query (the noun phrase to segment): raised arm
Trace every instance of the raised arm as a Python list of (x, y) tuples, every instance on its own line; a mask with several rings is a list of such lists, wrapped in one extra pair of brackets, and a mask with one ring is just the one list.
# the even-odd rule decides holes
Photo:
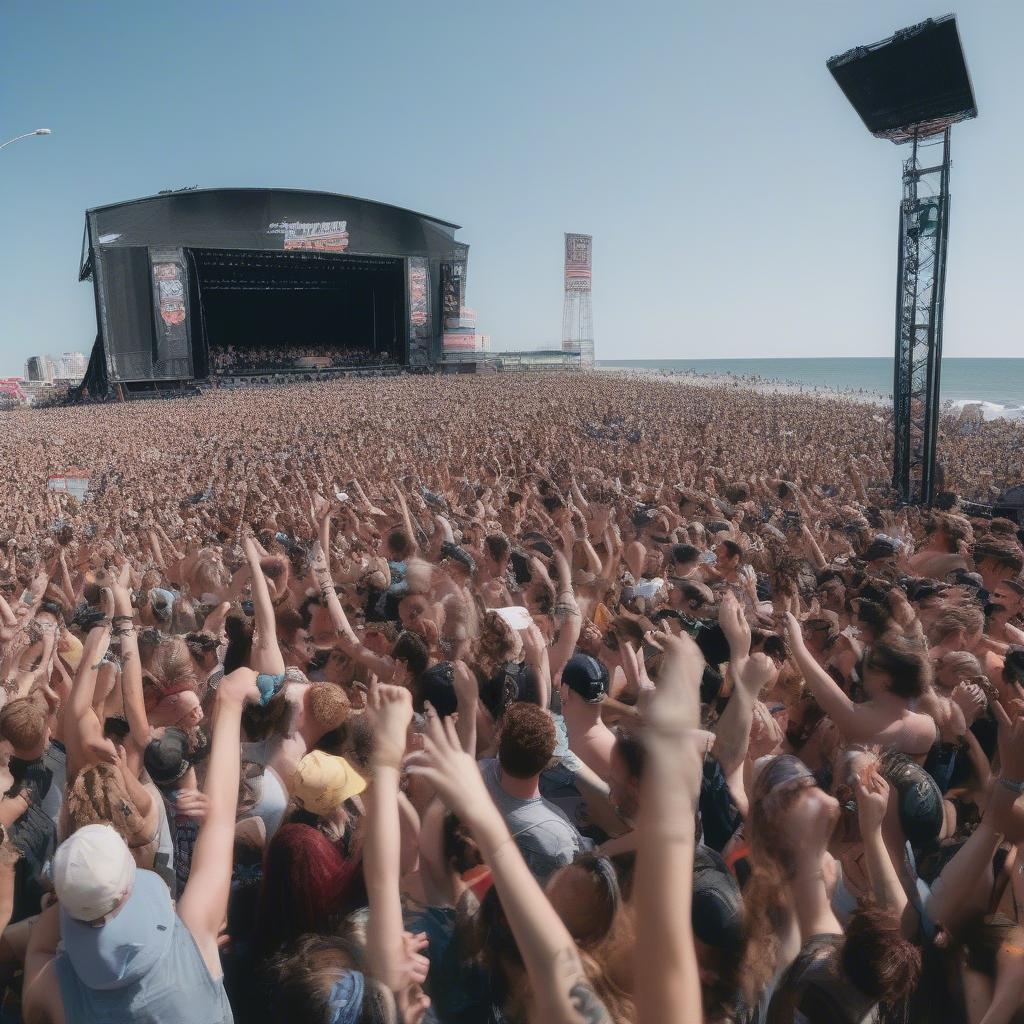
[(993, 701), (991, 707), (999, 728), (1000, 776), (993, 788), (989, 810), (993, 826), (1005, 835), (1010, 842), (1020, 842), (1024, 837), (1024, 802), (1021, 798), (1024, 787), (1024, 717), (1012, 721), (999, 701)]
[(273, 606), (267, 583), (260, 565), (260, 558), (254, 540), (247, 532), (242, 541), (243, 551), (250, 569), (257, 635), (252, 651), (252, 668), (258, 672), (270, 675), (282, 675), (285, 671), (285, 664), (281, 654), (276, 631), (276, 623)]
[(424, 751), (410, 757), (410, 771), (430, 781), (445, 804), (469, 827), (491, 872), (501, 903), (526, 968), (537, 1005), (537, 1019), (554, 1024), (610, 1024), (610, 1016), (587, 979), (573, 939), (527, 867), (504, 821), (487, 792), (474, 759), (460, 748), (454, 725), (449, 717), (442, 722), (431, 713), (424, 736)]
[(463, 750), (475, 757), (477, 740), (477, 711), (479, 699), (479, 685), (473, 672), (463, 660), (456, 660), (453, 666), (454, 684), (457, 700), (457, 709), (458, 713), (457, 732)]
[(65, 735), (69, 748), (69, 781), (82, 769), (101, 760), (115, 763), (117, 755), (114, 745), (103, 737), (102, 726), (96, 715), (93, 706), (99, 667), (109, 645), (111, 625), (109, 619), (99, 623), (90, 630), (83, 647), (80, 663), (76, 673), (70, 699), (65, 712)]
[(902, 921), (908, 902), (907, 896), (884, 842), (882, 826), (890, 794), (890, 786), (877, 770), (872, 770), (865, 779), (858, 779), (856, 785), (856, 802), (861, 835), (864, 847), (867, 870), (874, 898), (878, 906), (890, 910)]
[(373, 782), (366, 795), (367, 815), (363, 864), (368, 896), (367, 957), (370, 972), (396, 994), (410, 983), (404, 963), (403, 924), (400, 890), (401, 848), (398, 789), (401, 766), (405, 751), (407, 731), (412, 717), (411, 693), (403, 687), (378, 684), (371, 689), (366, 713), (372, 725), (375, 743), (373, 758)]
[(112, 633), (121, 639), (121, 680), (124, 708), (132, 740), (140, 750), (144, 749), (150, 738), (150, 728), (145, 709), (142, 684), (142, 669), (138, 646), (138, 641), (130, 595), (128, 588), (129, 568), (126, 563), (113, 583), (114, 612)]
[(714, 753), (726, 778), (742, 766), (747, 754), (755, 704), (763, 687), (772, 680), (772, 664), (770, 659), (762, 653), (750, 655), (751, 631), (737, 599), (731, 591), (727, 591), (721, 603), (719, 619), (730, 647), (730, 674), (733, 690), (728, 703), (714, 729), (715, 737)]
[(803, 676), (805, 682), (820, 706), (849, 740), (862, 740), (874, 738), (874, 731), (870, 723), (861, 719), (854, 704), (833, 679), (818, 664), (805, 646), (799, 621), (791, 612), (786, 612), (787, 633), (793, 657)]
[(575, 650), (582, 628), (582, 616), (573, 591), (570, 567), (567, 560), (560, 552), (555, 551), (555, 562), (557, 573), (557, 593), (554, 609), (555, 617), (559, 624), (558, 636), (549, 651), (549, 665), (552, 683), (559, 678), (560, 674)]
[(212, 976), (217, 979), (222, 975), (217, 938), (226, 914), (231, 879), (240, 771), (239, 749), (242, 711), (246, 702), (259, 699), (255, 671), (240, 667), (223, 678), (217, 691), (211, 749), (204, 790), (209, 802), (207, 813), (199, 832), (192, 859), (189, 881), (178, 903), (178, 914), (191, 933)]
[(415, 554), (419, 549), (416, 532), (408, 506), (406, 499), (398, 483), (394, 481), (393, 486), (393, 490), (399, 505), (404, 526), (408, 539), (411, 545), (411, 553)]
[(817, 569), (820, 570), (827, 568), (828, 563), (818, 544), (816, 539), (805, 522), (801, 527), (801, 533), (814, 564)]
[(552, 691), (552, 678), (547, 647), (542, 633), (536, 623), (532, 622), (528, 627), (520, 631), (527, 662), (534, 670), (537, 675), (540, 706), (546, 709), (550, 706)]
[(659, 677), (658, 690), (650, 705), (646, 730), (647, 754), (643, 786), (634, 897), (637, 915), (644, 925), (637, 930), (634, 964), (637, 1000), (637, 1024), (662, 1024), (668, 1020), (682, 1024), (700, 1024), (703, 1018), (700, 983), (692, 925), (692, 889), (696, 807), (701, 785), (701, 767), (692, 735), (699, 725), (699, 692), (704, 660), (695, 643), (685, 634), (678, 638), (663, 638), (667, 658)]

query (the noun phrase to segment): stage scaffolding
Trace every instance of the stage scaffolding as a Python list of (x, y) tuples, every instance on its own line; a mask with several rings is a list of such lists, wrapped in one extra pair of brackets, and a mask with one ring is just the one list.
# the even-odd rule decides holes
[(893, 485), (905, 502), (930, 504), (933, 498), (940, 405), (940, 380), (944, 294), (948, 232), (950, 148), (950, 130), (948, 126), (941, 134), (912, 140), (911, 156), (904, 162), (899, 236), (895, 358), (894, 363), (894, 437)]
[(894, 429), (893, 486), (904, 502), (931, 505), (934, 496), (940, 399), (940, 376), (949, 208), (950, 126), (978, 114), (954, 15), (948, 15), (900, 30), (887, 40), (850, 50), (826, 62), (831, 74), (874, 137), (911, 146), (911, 155), (903, 164), (903, 190), (900, 209), (894, 370)]

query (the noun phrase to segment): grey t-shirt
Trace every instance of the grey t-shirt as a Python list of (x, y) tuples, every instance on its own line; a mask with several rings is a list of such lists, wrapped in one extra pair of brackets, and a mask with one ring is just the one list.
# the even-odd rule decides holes
[(572, 862), (579, 853), (593, 849), (593, 844), (581, 834), (562, 810), (539, 795), (530, 799), (520, 799), (505, 792), (500, 783), (501, 770), (497, 759), (486, 759), (480, 762), (480, 770), (489, 791), (510, 830), (512, 836), (532, 873), (542, 883), (557, 869)]

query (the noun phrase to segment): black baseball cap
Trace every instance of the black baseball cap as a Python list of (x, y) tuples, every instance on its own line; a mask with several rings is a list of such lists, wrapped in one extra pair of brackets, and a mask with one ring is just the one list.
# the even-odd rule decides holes
[(441, 553), (443, 557), (455, 562), (459, 563), (471, 574), (475, 573), (476, 569), (475, 561), (468, 551), (461, 547), (450, 542), (445, 542), (441, 548)]
[(683, 564), (694, 563), (698, 561), (700, 557), (700, 550), (693, 545), (680, 543), (673, 545), (671, 551), (671, 557), (673, 562), (677, 564)]
[(899, 818), (903, 833), (914, 849), (924, 848), (939, 837), (944, 819), (942, 794), (934, 779), (921, 767), (901, 753), (890, 752), (882, 757), (879, 764), (881, 774), (896, 792)]
[(862, 556), (865, 561), (872, 561), (891, 557), (897, 552), (897, 544), (893, 539), (883, 535), (879, 535), (874, 538), (869, 546)]
[(971, 587), (979, 590), (983, 587), (983, 579), (979, 573), (969, 571), (963, 568), (959, 568), (950, 573), (946, 578), (956, 585)]
[(609, 678), (608, 670), (598, 659), (586, 654), (576, 653), (570, 659), (562, 671), (561, 681), (582, 699), (585, 703), (596, 704), (602, 701), (608, 690)]
[(728, 870), (722, 857), (710, 847), (700, 845), (694, 851), (693, 891), (692, 898), (692, 924), (695, 936), (703, 943), (716, 949), (737, 951), (743, 948), (743, 902), (738, 883)]
[(1009, 679), (1020, 682), (1024, 682), (1024, 646), (1020, 645), (1010, 645), (1007, 650), (1004, 663), (1004, 675)]
[(167, 727), (162, 735), (151, 740), (144, 749), (143, 760), (145, 768), (155, 785), (161, 788), (171, 786), (185, 775), (191, 765), (188, 736), (183, 730), (173, 727)]
[(424, 702), (429, 702), (441, 718), (449, 716), (457, 710), (457, 698), (454, 686), (454, 668), (451, 662), (441, 662), (427, 669), (419, 675), (417, 682), (418, 696), (417, 705), (421, 707)]

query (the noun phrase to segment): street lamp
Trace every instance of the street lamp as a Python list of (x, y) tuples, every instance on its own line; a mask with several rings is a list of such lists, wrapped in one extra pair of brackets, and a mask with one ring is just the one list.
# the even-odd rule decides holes
[(52, 134), (51, 129), (45, 128), (40, 128), (28, 133), (23, 134), (9, 140), (0, 145), (0, 150), (13, 143), (22, 139), (34, 136), (44, 136)]

